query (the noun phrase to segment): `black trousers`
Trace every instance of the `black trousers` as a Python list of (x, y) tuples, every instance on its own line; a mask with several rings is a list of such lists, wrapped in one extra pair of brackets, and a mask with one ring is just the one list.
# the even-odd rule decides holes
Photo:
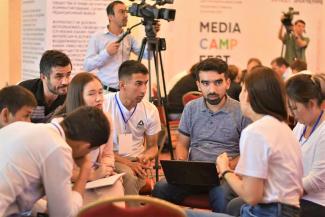
[(321, 205), (315, 203), (307, 200), (302, 199), (300, 200), (300, 204), (301, 210), (300, 217), (325, 217), (325, 207)]

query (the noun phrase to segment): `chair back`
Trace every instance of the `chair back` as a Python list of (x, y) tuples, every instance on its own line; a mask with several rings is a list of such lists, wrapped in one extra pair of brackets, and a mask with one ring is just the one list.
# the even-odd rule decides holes
[[(81, 209), (77, 217), (167, 217), (186, 217), (185, 211), (180, 207), (163, 200), (147, 196), (133, 195), (130, 195), (122, 197), (114, 198), (109, 198), (92, 203), (85, 207)], [(123, 208), (115, 205), (114, 202), (121, 202), (119, 201), (130, 202), (138, 202), (144, 205), (137, 207), (127, 207)]]
[(192, 100), (196, 99), (202, 96), (202, 93), (198, 91), (188, 91), (190, 92), (185, 93), (182, 98), (182, 102), (184, 106), (189, 102)]

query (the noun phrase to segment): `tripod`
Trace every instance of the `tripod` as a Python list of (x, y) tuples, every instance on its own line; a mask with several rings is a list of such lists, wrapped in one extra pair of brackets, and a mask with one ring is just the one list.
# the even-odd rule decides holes
[[(162, 61), (161, 50), (166, 50), (166, 44), (165, 39), (149, 36), (143, 38), (139, 55), (138, 56), (138, 60), (140, 63), (143, 57), (146, 45), (147, 45), (148, 57), (149, 82), (149, 100), (159, 107), (159, 106), (163, 108), (165, 117), (167, 131), (168, 137), (168, 142), (170, 153), (171, 158), (173, 161), (174, 157), (170, 129), (169, 120), (167, 112), (167, 102), (166, 95), (167, 97), (163, 65)], [(150, 59), (152, 54), (154, 62), (154, 68), (156, 76), (157, 84), (157, 97), (152, 96), (151, 86), (152, 76), (151, 64)], [(155, 160), (156, 179), (158, 182), (159, 178), (158, 172), (159, 168), (158, 155)], [(163, 96), (161, 92), (160, 82), (160, 78), (162, 80)]]

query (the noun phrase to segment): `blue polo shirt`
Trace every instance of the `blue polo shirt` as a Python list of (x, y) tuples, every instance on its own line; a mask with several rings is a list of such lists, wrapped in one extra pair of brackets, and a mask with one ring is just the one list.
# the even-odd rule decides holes
[(207, 108), (206, 104), (203, 97), (201, 97), (188, 103), (185, 107), (180, 121), (179, 132), (186, 136), (190, 137), (190, 143), (189, 160), (196, 161), (206, 161), (215, 162), (217, 156), (225, 152), (230, 156), (235, 156), (239, 155), (239, 141), (241, 132), (251, 121), (241, 113), (239, 102), (228, 97), (226, 98), (226, 102), (222, 109), (217, 112), (213, 112)]

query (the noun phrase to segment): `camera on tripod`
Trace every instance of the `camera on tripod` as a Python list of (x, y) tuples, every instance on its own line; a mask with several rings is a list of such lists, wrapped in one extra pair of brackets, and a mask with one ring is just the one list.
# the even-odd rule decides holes
[(176, 10), (174, 9), (161, 8), (157, 8), (156, 5), (173, 4), (174, 0), (155, 0), (156, 2), (155, 4), (151, 5), (147, 4), (144, 0), (142, 0), (140, 4), (134, 3), (130, 6), (128, 10), (131, 16), (143, 17), (144, 21), (158, 19), (163, 19), (169, 21), (173, 21), (175, 18)]
[(294, 8), (293, 7), (289, 7), (288, 12), (283, 12), (283, 18), (281, 20), (282, 24), (286, 27), (287, 30), (291, 30), (292, 24), (292, 22), (294, 15), (299, 15), (299, 12), (298, 11), (294, 11)]

